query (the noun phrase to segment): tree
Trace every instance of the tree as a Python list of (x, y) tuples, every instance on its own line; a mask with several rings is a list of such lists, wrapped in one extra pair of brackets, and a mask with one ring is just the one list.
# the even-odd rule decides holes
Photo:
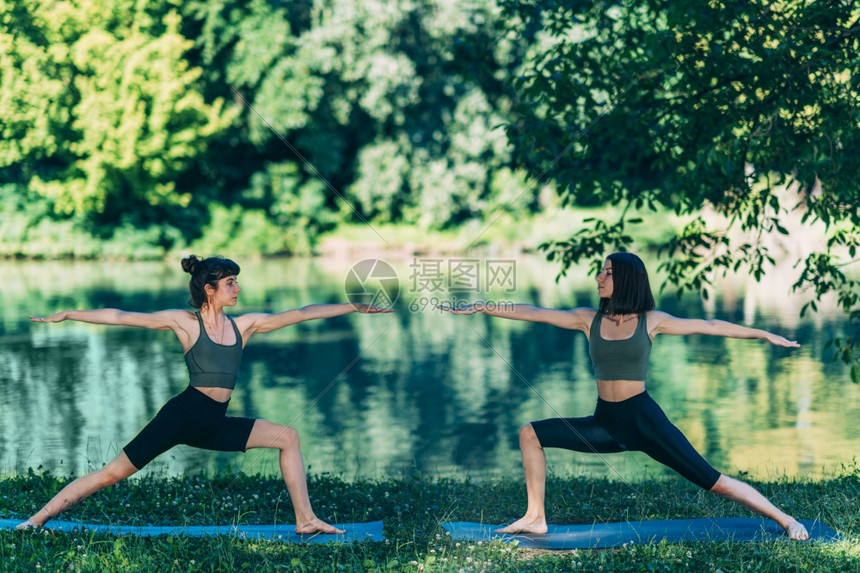
[[(534, 26), (523, 34), (510, 34), (494, 0), (454, 3), (435, 0), (200, 0), (106, 1), (0, 0), (0, 181), (0, 198), (25, 192), (24, 201), (7, 202), (0, 211), (13, 213), (18, 223), (0, 228), (4, 252), (32, 256), (15, 245), (35, 244), (30, 233), (57, 223), (109, 242), (122, 230), (116, 253), (132, 242), (143, 246), (155, 236), (158, 249), (176, 249), (205, 240), (216, 223), (242, 226), (245, 209), (266, 220), (266, 229), (288, 228), (270, 241), (261, 230), (253, 246), (268, 254), (311, 250), (318, 235), (340, 221), (416, 224), (426, 228), (452, 227), (484, 214), (505, 180), (514, 188), (508, 143), (502, 128), (511, 109), (511, 82), (534, 35)], [(523, 213), (536, 204), (532, 198), (517, 203)], [(36, 200), (40, 209), (23, 208)]]
[(796, 216), (802, 224), (822, 226), (827, 240), (820, 248), (796, 256), (800, 274), (793, 289), (814, 289), (816, 299), (807, 305), (813, 312), (822, 295), (835, 292), (854, 332), (834, 342), (843, 361), (853, 362), (852, 379), (860, 382), (860, 283), (845, 275), (860, 246), (860, 88), (859, 8), (851, 1), (809, 2), (804, 0), (578, 1), (565, 2), (508, 0), (503, 8), (522, 27), (539, 24), (547, 35), (519, 83), (519, 116), (509, 129), (520, 162), (536, 173), (545, 173), (559, 184), (568, 205), (618, 204), (625, 207), (618, 221), (593, 220), (569, 238), (542, 245), (550, 259), (561, 261), (562, 273), (575, 261), (598, 259), (609, 251), (629, 249), (638, 220), (634, 212), (668, 208), (688, 218), (688, 224), (659, 250), (668, 279), (681, 290), (700, 290), (705, 297), (716, 274), (747, 268), (758, 280), (774, 263), (775, 248), (766, 240), (770, 234), (788, 235), (789, 222)]
[(484, 0), (463, 5), (432, 1), (324, 0), (297, 6), (261, 0), (186, 3), (185, 18), (199, 23), (198, 49), (202, 65), (215, 67), (209, 77), (232, 88), (245, 105), (241, 137), (251, 142), (262, 163), (245, 162), (254, 168), (248, 179), (269, 177), (267, 164), (297, 164), (296, 176), (310, 181), (323, 177), (328, 185), (318, 188), (325, 209), (353, 221), (403, 222), (436, 228), (455, 225), (481, 211), (487, 203), (493, 176), (509, 165), (509, 152), (501, 125), (509, 108), (510, 76), (521, 60), (514, 55), (527, 44), (528, 38), (498, 38), (503, 29), (493, 0)]
[(234, 114), (225, 110), (223, 100), (205, 101), (199, 90), (202, 69), (190, 67), (183, 57), (193, 43), (180, 34), (181, 18), (170, 1), (132, 4), (123, 1), (65, 3), (30, 0), (19, 3), (0, 3), (0, 76), (3, 88), (0, 98), (0, 124), (5, 134), (0, 146), (0, 169), (12, 180), (26, 185), (28, 191), (49, 199), (57, 217), (71, 217), (114, 226), (129, 212), (144, 225), (161, 219), (171, 208), (188, 205), (192, 195), (175, 184), (205, 152), (209, 141), (232, 124)]

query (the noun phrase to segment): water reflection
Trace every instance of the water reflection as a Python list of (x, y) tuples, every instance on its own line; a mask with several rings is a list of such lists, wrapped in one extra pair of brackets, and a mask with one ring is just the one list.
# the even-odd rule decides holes
[[(409, 311), (409, 304), (421, 295), (404, 286), (396, 315), (354, 315), (300, 325), (254, 338), (248, 347), (230, 410), (234, 415), (257, 416), (298, 427), (310, 471), (374, 477), (415, 469), (431, 474), (519, 474), (517, 430), (524, 422), (548, 417), (589, 415), (597, 398), (583, 335), (543, 325), (474, 316), (466, 317)], [(37, 466), (64, 474), (78, 474), (102, 466), (145, 424), (163, 403), (188, 383), (180, 346), (170, 333), (67, 322), (59, 325), (31, 324), (27, 317), (67, 308), (115, 307), (143, 311), (183, 307), (187, 299), (186, 277), (177, 264), (2, 263), (5, 288), (0, 290), (0, 471), (19, 474)], [(841, 327), (834, 308), (803, 322), (796, 317), (803, 300), (782, 292), (791, 281), (776, 275), (764, 286), (740, 278), (726, 281), (705, 307), (700, 301), (663, 296), (659, 307), (680, 316), (707, 316), (752, 323), (801, 340), (801, 350), (776, 349), (761, 342), (694, 337), (659, 337), (653, 349), (649, 391), (714, 466), (730, 474), (742, 470), (760, 478), (820, 476), (850, 462), (860, 447), (860, 387), (851, 384), (843, 365), (832, 362), (824, 344)], [(343, 302), (343, 281), (353, 261), (292, 260), (245, 263), (239, 280), (244, 289), (237, 313), (289, 309), (313, 302)], [(485, 297), (560, 307), (596, 304), (593, 279), (580, 271), (556, 284), (554, 268), (542, 260), (518, 259), (516, 293), (482, 293)], [(275, 452), (217, 453), (178, 447), (154, 462), (145, 471), (171, 474), (230, 466), (254, 472), (277, 472)], [(547, 455), (551, 470), (633, 479), (641, 475), (664, 475), (668, 471), (637, 453), (599, 457), (553, 450)], [(391, 261), (406, 283), (410, 261)]]

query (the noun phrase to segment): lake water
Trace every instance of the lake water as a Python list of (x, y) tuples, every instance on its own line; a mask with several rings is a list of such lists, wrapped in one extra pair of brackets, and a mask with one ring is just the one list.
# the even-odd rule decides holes
[[(521, 475), (517, 430), (525, 422), (549, 417), (589, 415), (597, 398), (584, 337), (581, 333), (482, 315), (456, 316), (429, 310), (432, 302), (471, 299), (525, 302), (560, 308), (597, 305), (594, 278), (582, 268), (556, 283), (556, 267), (538, 258), (457, 261), (449, 258), (389, 260), (401, 286), (395, 314), (347, 316), (305, 323), (253, 338), (247, 347), (230, 414), (264, 418), (298, 428), (304, 458), (312, 473), (333, 472), (346, 478), (394, 476), (417, 470), (435, 476)], [(177, 263), (0, 262), (4, 285), (0, 292), (0, 473), (25, 473), (29, 467), (76, 475), (103, 466), (151, 419), (163, 403), (185, 387), (188, 379), (180, 346), (172, 333), (78, 323), (34, 324), (28, 318), (68, 308), (112, 307), (145, 312), (186, 306), (188, 279)], [(648, 389), (670, 417), (714, 466), (728, 474), (743, 472), (760, 479), (830, 476), (852, 463), (860, 449), (860, 386), (851, 383), (845, 366), (834, 362), (825, 342), (843, 328), (839, 312), (826, 302), (821, 313), (800, 321), (797, 314), (805, 298), (788, 293), (791, 269), (782, 269), (761, 285), (740, 277), (725, 280), (710, 301), (659, 295), (658, 307), (678, 316), (719, 318), (776, 331), (801, 342), (801, 349), (778, 349), (759, 341), (661, 336), (654, 343)], [(356, 259), (255, 260), (242, 263), (240, 302), (233, 313), (280, 311), (309, 304), (346, 301), (345, 281)], [(215, 453), (177, 446), (143, 471), (169, 475), (227, 467), (268, 475), (277, 471), (276, 452), (257, 450), (242, 454)], [(634, 480), (641, 475), (660, 476), (670, 473), (640, 452), (599, 456), (548, 449), (550, 471)]]

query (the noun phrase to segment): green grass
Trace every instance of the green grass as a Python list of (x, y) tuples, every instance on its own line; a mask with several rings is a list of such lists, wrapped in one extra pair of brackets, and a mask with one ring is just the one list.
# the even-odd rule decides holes
[[(853, 468), (824, 481), (785, 481), (754, 484), (776, 503), (800, 519), (819, 518), (842, 534), (847, 540), (831, 544), (785, 542), (660, 544), (630, 546), (616, 549), (553, 552), (529, 550), (501, 543), (453, 542), (438, 524), (450, 520), (503, 523), (519, 516), (526, 504), (521, 477), (476, 480), (423, 477), (419, 474), (377, 481), (347, 481), (332, 475), (311, 476), (309, 486), (316, 513), (325, 520), (345, 522), (384, 520), (386, 542), (320, 545), (241, 540), (226, 536), (215, 538), (166, 537), (148, 538), (40, 531), (0, 531), (0, 570), (5, 571), (426, 571), (822, 571), (860, 571), (860, 470)], [(145, 477), (128, 481), (98, 493), (61, 517), (67, 520), (136, 525), (259, 523), (293, 523), (294, 517), (283, 484), (276, 478), (222, 473), (212, 477), (194, 475), (172, 478)], [(577, 477), (550, 476), (547, 483), (549, 521), (553, 523), (581, 523), (717, 516), (750, 516), (744, 509), (679, 480), (625, 483)], [(32, 474), (0, 480), (0, 517), (22, 519), (70, 480)]]

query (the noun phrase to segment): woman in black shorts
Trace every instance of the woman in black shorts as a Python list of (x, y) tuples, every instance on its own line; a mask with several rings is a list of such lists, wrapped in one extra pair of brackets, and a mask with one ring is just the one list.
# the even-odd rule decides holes
[(544, 533), (548, 530), (544, 510), (546, 461), (543, 447), (554, 447), (583, 452), (604, 453), (640, 450), (671, 468), (696, 485), (730, 499), (779, 523), (791, 539), (808, 539), (805, 526), (777, 508), (748, 484), (724, 475), (709, 465), (665, 415), (644, 388), (652, 340), (658, 334), (703, 334), (733, 338), (760, 339), (778, 346), (799, 347), (798, 343), (768, 332), (718, 320), (681, 319), (656, 310), (645, 266), (639, 258), (629, 253), (616, 253), (608, 257), (597, 279), (600, 309), (578, 308), (567, 311), (541, 308), (523, 304), (490, 306), (477, 303), (456, 308), (439, 307), (457, 314), (483, 313), (493, 316), (543, 323), (584, 332), (589, 340), (589, 349), (597, 381), (598, 399), (594, 415), (582, 418), (557, 418), (528, 423), (520, 429), (520, 443), (528, 496), (528, 506), (524, 517), (497, 532), (502, 533)]
[(223, 313), (224, 307), (236, 306), (240, 289), (237, 280), (240, 266), (228, 259), (213, 257), (201, 260), (193, 255), (182, 260), (182, 268), (190, 274), (191, 305), (200, 311), (168, 310), (152, 313), (137, 313), (111, 309), (63, 311), (43, 318), (31, 317), (33, 322), (59, 322), (73, 320), (97, 324), (133, 326), (152, 329), (173, 331), (183, 346), (191, 383), (184, 391), (167, 402), (148, 425), (105, 467), (70, 483), (18, 528), (37, 527), (94, 493), (134, 474), (159, 455), (179, 443), (219, 451), (244, 451), (254, 448), (274, 448), (280, 450), (280, 467), (294, 507), (297, 533), (344, 533), (314, 516), (310, 502), (298, 435), (295, 429), (259, 419), (226, 416), (226, 411), (236, 380), (244, 347), (254, 334), (269, 332), (304, 321), (334, 317), (357, 311), (364, 313), (391, 312), (377, 307), (359, 304), (310, 305), (276, 314), (254, 313), (237, 316), (235, 320)]

